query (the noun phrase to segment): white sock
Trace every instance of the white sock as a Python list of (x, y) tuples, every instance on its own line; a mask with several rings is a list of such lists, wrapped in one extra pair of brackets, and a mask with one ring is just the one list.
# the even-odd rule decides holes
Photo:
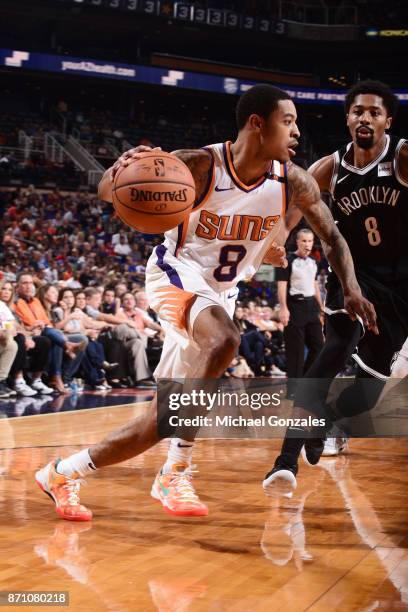
[(24, 384), (25, 382), (25, 381), (24, 377), (20, 375), (21, 376), (16, 377), (15, 379), (15, 383), (16, 385), (20, 384)]
[(74, 473), (77, 473), (81, 478), (91, 473), (97, 469), (94, 465), (89, 454), (89, 449), (85, 449), (66, 458), (60, 461), (57, 466), (57, 472), (71, 478)]
[(168, 473), (172, 471), (172, 466), (176, 464), (186, 464), (191, 465), (193, 448), (193, 442), (177, 438), (171, 438), (167, 459), (162, 469), (162, 473)]

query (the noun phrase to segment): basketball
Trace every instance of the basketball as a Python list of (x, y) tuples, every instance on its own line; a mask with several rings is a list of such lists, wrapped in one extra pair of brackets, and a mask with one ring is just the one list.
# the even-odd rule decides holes
[(133, 161), (127, 166), (119, 169), (115, 177), (112, 193), (114, 208), (122, 221), (137, 231), (153, 234), (162, 233), (175, 227), (189, 214), (195, 199), (195, 185), (193, 177), (187, 165), (172, 154), (163, 152), (147, 152), (142, 154), (141, 158)]

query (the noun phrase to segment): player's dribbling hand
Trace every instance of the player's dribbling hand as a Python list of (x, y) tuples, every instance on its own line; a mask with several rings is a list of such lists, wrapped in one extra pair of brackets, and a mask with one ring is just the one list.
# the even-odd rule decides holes
[(264, 257), (263, 262), (264, 263), (278, 267), (286, 268), (288, 264), (286, 257), (286, 252), (284, 246), (279, 246), (275, 243), (272, 243), (272, 245)]
[(355, 321), (358, 315), (361, 318), (365, 327), (377, 335), (380, 334), (377, 325), (377, 318), (374, 306), (371, 302), (364, 298), (360, 291), (351, 291), (346, 295), (344, 295), (344, 305), (351, 319)]
[(120, 168), (128, 166), (132, 161), (141, 157), (141, 153), (152, 151), (157, 151), (161, 150), (161, 147), (151, 147), (143, 145), (140, 145), (136, 147), (124, 152), (113, 165), (110, 170), (109, 176), (112, 183), (114, 181), (115, 175)]

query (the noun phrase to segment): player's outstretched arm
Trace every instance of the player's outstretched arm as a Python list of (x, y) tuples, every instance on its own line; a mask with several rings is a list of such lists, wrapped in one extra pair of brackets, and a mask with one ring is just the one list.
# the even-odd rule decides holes
[(375, 309), (371, 303), (363, 297), (356, 278), (352, 257), (348, 246), (344, 238), (339, 231), (327, 206), (320, 198), (320, 189), (315, 179), (300, 167), (290, 163), (288, 167), (288, 177), (290, 193), (290, 205), (296, 206), (303, 214), (312, 229), (320, 239), (326, 256), (331, 266), (340, 280), (343, 289), (345, 306), (351, 318), (355, 319), (357, 315), (361, 317), (365, 326), (377, 333)]

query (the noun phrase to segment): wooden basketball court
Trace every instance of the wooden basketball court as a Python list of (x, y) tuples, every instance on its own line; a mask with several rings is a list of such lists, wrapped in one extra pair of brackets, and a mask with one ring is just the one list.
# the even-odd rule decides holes
[(168, 516), (150, 495), (151, 482), (167, 451), (165, 442), (134, 460), (98, 471), (81, 490), (81, 499), (94, 510), (93, 523), (71, 523), (57, 518), (53, 505), (34, 483), (33, 472), (52, 458), (67, 455), (100, 439), (102, 435), (142, 412), (143, 404), (138, 404), (0, 420), (0, 506), (1, 510), (0, 547), (0, 590), (69, 590), (71, 610), (114, 610), (174, 612), (207, 611), (247, 611), (408, 610), (408, 439), (354, 440), (348, 455), (324, 460), (315, 468), (301, 464), (298, 488), (291, 499), (265, 495), (260, 483), (278, 451), (279, 441), (237, 440), (199, 440), (195, 457), (201, 471), (196, 478), (197, 491), (210, 508), (210, 516), (199, 519), (179, 519)]

